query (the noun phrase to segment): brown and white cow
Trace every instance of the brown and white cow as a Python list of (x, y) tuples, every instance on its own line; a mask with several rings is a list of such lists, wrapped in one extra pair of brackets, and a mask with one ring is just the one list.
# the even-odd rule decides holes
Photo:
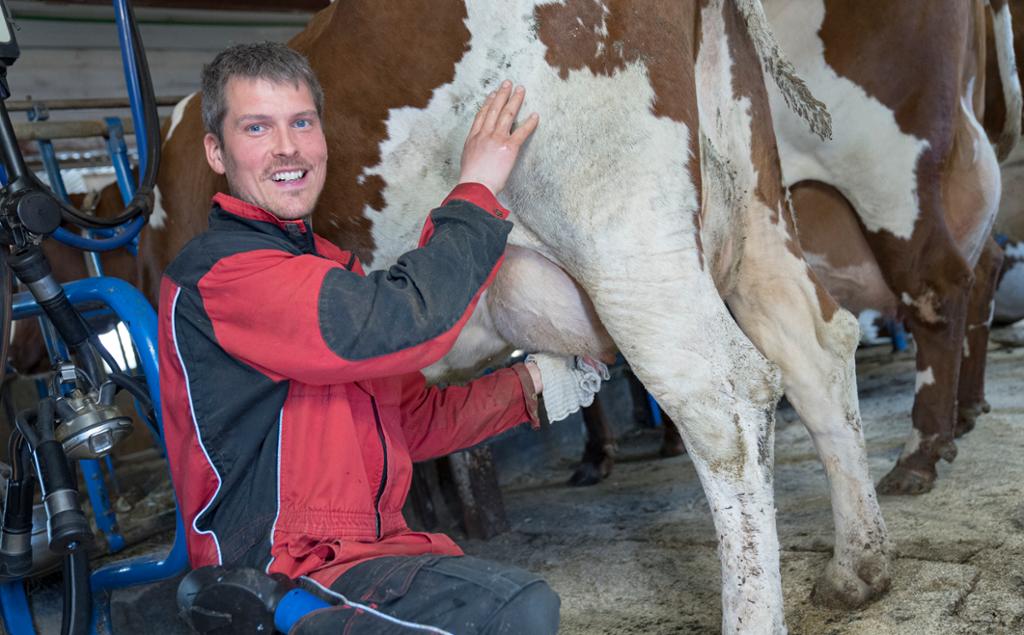
[[(954, 459), (959, 404), (962, 433), (984, 407), (982, 384), (990, 306), (1001, 254), (989, 237), (999, 200), (1000, 182), (997, 158), (980, 123), (984, 104), (985, 60), (985, 14), (982, 0), (927, 0), (865, 3), (848, 0), (765, 0), (766, 11), (779, 41), (800, 74), (833, 115), (834, 135), (828, 143), (808, 134), (774, 89), (769, 89), (785, 182), (792, 190), (801, 243), (809, 261), (843, 305), (856, 311), (869, 308), (906, 315), (917, 346), (917, 374), (912, 433), (895, 468), (877, 485), (882, 493), (915, 494), (932, 489), (938, 458)], [(1019, 138), (1020, 86), (1007, 83), (1007, 109), (1017, 113), (1017, 126), (1009, 125), (999, 141), (1006, 153)], [(1009, 31), (997, 28), (999, 59), (1005, 76), (1015, 78)], [(1008, 12), (1003, 2), (993, 2), (996, 22), (1008, 24)]]
[[(524, 152), (503, 199), (516, 216), (505, 265), (450, 354), (430, 372), (469, 371), (509, 348), (607, 356), (617, 349), (680, 427), (715, 517), (722, 568), (723, 631), (783, 632), (784, 623), (772, 483), (774, 411), (783, 386), (815, 439), (830, 481), (837, 540), (834, 555), (816, 586), (817, 598), (854, 607), (884, 591), (889, 583), (889, 544), (867, 469), (852, 357), (858, 338), (857, 322), (818, 283), (803, 258), (787, 208), (759, 57), (787, 87), (792, 103), (821, 129), (826, 121), (779, 58), (761, 8), (755, 0), (473, 0), (342, 0), (319, 13), (290, 44), (308, 56), (324, 85), (329, 152), (327, 186), (313, 219), (315, 229), (379, 269), (416, 244), (422, 218), (456, 180), (462, 139), (484, 93), (506, 76), (528, 87), (526, 111), (538, 111), (543, 121)], [(204, 228), (210, 194), (223, 185), (204, 165), (198, 98), (181, 104), (165, 146), (159, 186), (163, 210), (143, 237), (146, 281), (151, 298), (163, 267), (186, 241)]]

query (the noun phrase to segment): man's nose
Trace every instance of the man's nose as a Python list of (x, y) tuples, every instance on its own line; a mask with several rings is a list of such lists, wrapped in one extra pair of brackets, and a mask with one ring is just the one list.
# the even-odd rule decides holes
[(291, 156), (297, 154), (298, 150), (298, 145), (294, 137), (295, 132), (289, 127), (284, 127), (277, 130), (275, 136), (274, 151), (275, 155), (282, 156)]

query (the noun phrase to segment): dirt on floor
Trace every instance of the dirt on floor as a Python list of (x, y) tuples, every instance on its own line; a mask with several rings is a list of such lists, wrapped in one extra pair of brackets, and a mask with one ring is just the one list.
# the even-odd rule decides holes
[[(813, 583), (831, 555), (833, 529), (825, 476), (807, 433), (791, 409), (779, 411), (776, 442), (776, 496), (786, 619), (790, 634), (1024, 634), (1024, 350), (1024, 326), (995, 332), (989, 356), (986, 393), (993, 411), (979, 418), (976, 429), (958, 442), (959, 454), (954, 464), (941, 463), (935, 490), (918, 497), (881, 497), (882, 511), (895, 547), (891, 591), (877, 602), (854, 612), (820, 608), (809, 600)], [(515, 564), (543, 575), (562, 598), (562, 634), (718, 633), (720, 628), (720, 573), (712, 520), (694, 468), (688, 458), (657, 459), (659, 433), (649, 429), (620, 440), (620, 457), (609, 480), (584, 490), (565, 487), (565, 469), (545, 471), (540, 480), (505, 490), (512, 530), (489, 541), (462, 541), (467, 553)], [(911, 353), (891, 354), (885, 346), (858, 351), (859, 390), (872, 476), (876, 482), (893, 466), (909, 430), (914, 381), (914, 361)]]

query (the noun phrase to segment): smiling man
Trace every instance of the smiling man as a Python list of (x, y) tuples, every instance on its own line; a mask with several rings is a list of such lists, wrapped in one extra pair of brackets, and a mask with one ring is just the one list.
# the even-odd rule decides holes
[[(427, 218), (420, 247), (403, 255), (392, 268), (365, 275), (356, 257), (313, 233), (309, 218), (324, 187), (328, 154), (322, 121), (323, 93), (305, 58), (282, 45), (267, 43), (229, 48), (204, 69), (202, 103), (206, 159), (213, 170), (226, 176), (230, 192), (214, 196), (209, 229), (188, 244), (166, 271), (160, 297), (160, 361), (165, 439), (193, 567), (216, 564), (246, 566), (303, 579), (340, 600), (337, 608), (308, 615), (292, 633), (423, 631), (468, 633), (552, 633), (558, 629), (559, 598), (541, 579), (524, 571), (466, 556), (448, 536), (411, 532), (400, 514), (410, 486), (411, 464), (470, 446), (520, 423), (538, 424), (537, 396), (546, 383), (549, 393), (580, 384), (569, 365), (551, 364), (519, 364), (458, 387), (428, 388), (420, 370), (446, 354), (501, 264), (511, 223), (495, 196), (504, 186), (522, 145), (539, 123), (535, 114), (512, 130), (525, 93), (506, 82), (488, 96), (472, 124), (464, 147), (460, 183)], [(590, 394), (574, 388), (548, 397), (585, 403)]]

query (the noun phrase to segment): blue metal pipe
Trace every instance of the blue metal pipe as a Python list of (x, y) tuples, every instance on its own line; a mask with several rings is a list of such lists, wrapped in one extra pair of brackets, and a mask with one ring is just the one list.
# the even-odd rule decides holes
[(107, 147), (115, 172), (116, 178), (123, 203), (127, 205), (134, 196), (136, 188), (134, 183), (124, 137), (123, 125), (119, 117), (106, 117), (105, 121), (108, 128)]
[(0, 614), (2, 614), (5, 630), (12, 635), (34, 635), (35, 631), (23, 581), (19, 580), (0, 584)]
[(58, 197), (62, 199), (65, 203), (70, 203), (70, 199), (66, 189), (53, 145), (50, 140), (39, 140), (37, 144), (39, 148), (46, 173), (50, 183), (50, 187)]
[(147, 133), (143, 111), (143, 102), (141, 88), (139, 81), (139, 70), (136, 63), (135, 52), (130, 36), (130, 27), (128, 17), (128, 5), (127, 0), (113, 0), (114, 9), (122, 58), (123, 68), (129, 97), (139, 159), (139, 183), (141, 184), (146, 168), (146, 161), (148, 146)]
[(117, 530), (117, 521), (106, 490), (103, 473), (97, 460), (80, 460), (79, 464), (87, 486), (87, 491), (98, 528), (105, 534), (109, 553), (115, 553), (123, 549), (126, 545), (124, 538)]
[(113, 238), (105, 239), (94, 239), (82, 237), (63, 228), (58, 228), (52, 235), (55, 239), (69, 246), (88, 251), (108, 251), (126, 246), (135, 239), (145, 223), (145, 219), (140, 216), (127, 223), (120, 226), (120, 231)]

